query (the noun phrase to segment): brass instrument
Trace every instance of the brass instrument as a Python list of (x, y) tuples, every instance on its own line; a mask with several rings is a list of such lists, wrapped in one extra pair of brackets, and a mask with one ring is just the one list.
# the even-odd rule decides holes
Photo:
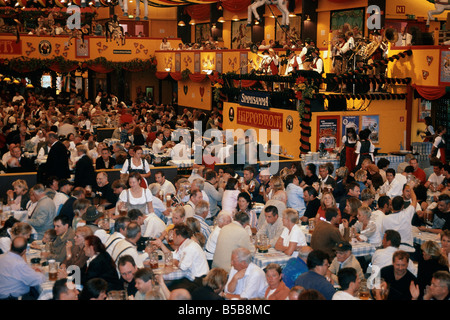
[(380, 46), (381, 43), (375, 40), (374, 40), (366, 46), (364, 51), (361, 55), (363, 59), (370, 59), (375, 52)]
[(384, 34), (384, 37), (385, 39), (393, 44), (394, 44), (398, 41), (399, 37), (398, 32), (396, 29), (392, 28), (387, 28)]

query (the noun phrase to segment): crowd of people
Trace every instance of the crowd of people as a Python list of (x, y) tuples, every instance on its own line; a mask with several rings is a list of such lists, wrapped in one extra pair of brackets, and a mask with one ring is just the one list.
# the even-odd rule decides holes
[[(0, 238), (0, 299), (35, 299), (40, 295), (36, 289), (46, 281), (42, 267), (26, 263), (27, 248), (42, 249), (41, 259), (54, 260), (60, 264), (52, 295), (52, 299), (105, 299), (111, 291), (125, 290), (129, 299), (141, 300), (176, 299), (266, 299), (270, 300), (301, 299), (358, 299), (371, 268), (381, 268), (382, 283), (371, 292), (373, 299), (403, 300), (418, 299), (449, 299), (450, 278), (448, 261), (450, 252), (450, 224), (449, 165), (432, 156), (430, 168), (420, 168), (412, 154), (394, 170), (387, 159), (381, 159), (375, 164), (371, 152), (371, 143), (364, 135), (347, 137), (349, 142), (356, 141), (356, 156), (346, 150), (341, 152), (342, 162), (338, 169), (330, 163), (317, 167), (312, 163), (296, 162), (276, 173), (251, 161), (250, 155), (234, 165), (213, 166), (238, 155), (235, 141), (194, 142), (190, 147), (172, 136), (172, 129), (192, 127), (194, 121), (201, 121), (203, 128), (221, 128), (221, 111), (215, 108), (207, 115), (204, 111), (183, 109), (178, 115), (174, 106), (159, 106), (143, 100), (126, 105), (113, 95), (102, 92), (92, 101), (73, 95), (73, 104), (66, 104), (29, 92), (23, 97), (18, 91), (13, 97), (2, 91), (2, 171), (9, 173), (27, 172), (34, 166), (38, 173), (38, 183), (30, 186), (20, 175), (3, 198), (3, 213), (10, 211), (26, 211), (24, 220), (3, 216)], [(209, 150), (214, 162), (194, 163), (193, 172), (170, 179), (141, 151), (147, 147), (157, 153), (174, 151), (177, 147), (190, 157), (196, 147)], [(285, 266), (273, 263), (262, 269), (252, 261), (258, 238), (267, 238), (272, 248), (291, 257)], [(170, 260), (172, 265), (183, 272), (183, 278), (168, 281), (152, 269), (152, 258), (155, 252)], [(94, 125), (117, 127), (112, 136), (121, 141), (110, 146), (96, 140)], [(373, 256), (354, 257), (351, 247), (355, 240), (369, 243), (377, 249)], [(419, 248), (413, 242), (412, 227), (424, 233), (439, 234), (441, 242), (427, 241)], [(70, 266), (80, 267), (82, 290), (68, 280)], [(104, 169), (120, 168), (120, 178), (113, 181)], [(256, 141), (238, 140), (245, 145), (247, 154), (251, 154)], [(311, 226), (314, 230), (309, 244), (301, 226)], [(261, 210), (256, 210), (255, 203), (264, 205)], [(151, 176), (155, 177), (155, 183), (148, 183)]]

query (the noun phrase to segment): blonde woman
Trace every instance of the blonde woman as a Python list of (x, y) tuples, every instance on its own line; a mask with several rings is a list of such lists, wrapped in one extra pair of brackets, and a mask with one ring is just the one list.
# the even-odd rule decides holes
[(443, 255), (441, 249), (437, 243), (433, 241), (429, 240), (424, 242), (421, 246), (423, 256), (419, 257), (418, 266), (417, 280), (419, 287), (421, 293), (423, 294), (427, 286), (431, 284), (432, 275), (437, 271), (449, 271), (449, 266), (447, 257)]
[(31, 236), (32, 231), (32, 227), (27, 223), (23, 222), (17, 222), (8, 230), (9, 236), (0, 237), (0, 252), (5, 253), (9, 252), (10, 250), (12, 241), (17, 237), (20, 236), (24, 237), (25, 239), (29, 239)]
[(381, 238), (381, 232), (377, 228), (377, 226), (375, 222), (371, 220), (371, 209), (367, 206), (363, 206), (358, 209), (357, 217), (358, 221), (355, 223), (356, 237), (357, 240), (363, 242), (367, 242), (371, 244), (376, 247), (380, 247), (382, 239)]
[(275, 199), (283, 201), (286, 205), (287, 201), (287, 194), (285, 190), (283, 181), (281, 177), (277, 176), (272, 176), (269, 181), (269, 188), (267, 188), (264, 197), (265, 202), (266, 202), (271, 199)]
[(26, 181), (22, 179), (19, 179), (12, 182), (13, 190), (8, 190), (6, 193), (8, 197), (7, 203), (11, 208), (11, 210), (26, 210), (28, 201), (30, 201), (29, 189)]
[(74, 245), (71, 241), (67, 241), (66, 246), (66, 258), (61, 264), (61, 269), (65, 270), (64, 269), (69, 266), (74, 265), (82, 268), (88, 259), (85, 254), (84, 250), (85, 242), (85, 238), (88, 236), (93, 235), (91, 228), (87, 226), (81, 226), (76, 228), (74, 240)]
[(325, 214), (326, 209), (331, 208), (337, 208), (336, 200), (331, 192), (325, 192), (322, 194), (321, 201), (320, 199), (321, 204), (317, 212), (316, 219), (321, 219), (325, 221), (325, 219), (326, 221)]

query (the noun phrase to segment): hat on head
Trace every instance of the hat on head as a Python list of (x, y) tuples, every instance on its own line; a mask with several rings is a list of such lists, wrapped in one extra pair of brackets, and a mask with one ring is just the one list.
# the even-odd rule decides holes
[(61, 188), (66, 185), (72, 185), (74, 184), (70, 181), (66, 179), (62, 179), (64, 180), (60, 180), (58, 183), (59, 188)]
[(103, 216), (103, 213), (99, 212), (95, 206), (92, 205), (87, 208), (86, 212), (82, 215), (82, 219), (86, 221), (87, 222), (94, 221)]
[(338, 251), (342, 252), (352, 250), (352, 246), (349, 242), (345, 241), (342, 241), (337, 244), (337, 245), (334, 249), (336, 250), (334, 251)]

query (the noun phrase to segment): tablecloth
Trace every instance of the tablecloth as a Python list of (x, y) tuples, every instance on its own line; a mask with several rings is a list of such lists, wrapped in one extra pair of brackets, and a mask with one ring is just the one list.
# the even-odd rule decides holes
[(430, 240), (435, 242), (440, 246), (441, 246), (441, 242), (440, 237), (438, 234), (427, 232), (421, 232), (417, 227), (413, 226), (412, 228), (413, 240), (415, 244), (422, 245), (425, 241), (429, 241)]

